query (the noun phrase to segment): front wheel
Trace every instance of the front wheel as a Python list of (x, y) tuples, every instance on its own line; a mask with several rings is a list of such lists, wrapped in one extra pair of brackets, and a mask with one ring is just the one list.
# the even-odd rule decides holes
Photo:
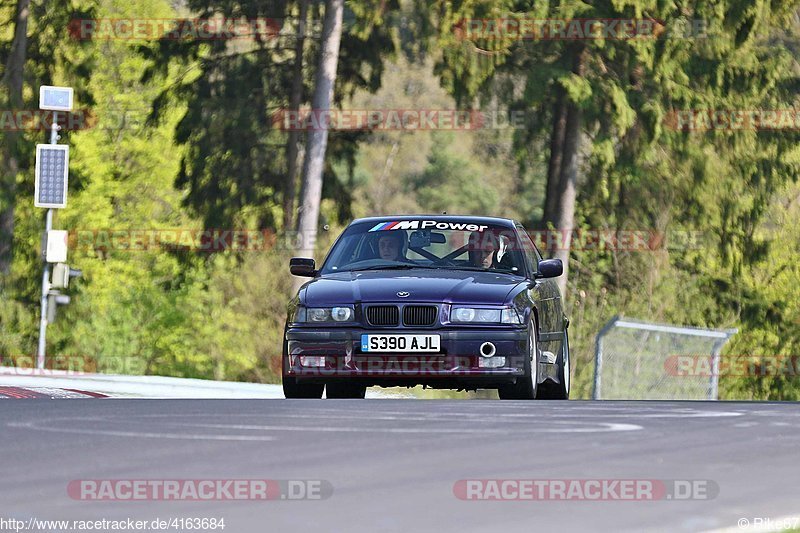
[(513, 385), (504, 385), (498, 388), (498, 392), (499, 398), (504, 400), (519, 399), (531, 400), (537, 398), (538, 380), (538, 363), (540, 356), (538, 342), (538, 328), (536, 322), (532, 321), (529, 328), (529, 353), (524, 362), (524, 375), (517, 380)]
[(567, 329), (565, 327), (563, 335), (562, 350), (557, 360), (558, 370), (558, 377), (559, 383), (555, 383), (548, 381), (540, 386), (539, 398), (546, 399), (564, 400), (569, 399), (570, 385), (570, 353), (568, 335)]
[(324, 384), (308, 383), (297, 383), (295, 378), (283, 376), (283, 390), (286, 399), (321, 399), (324, 388)]

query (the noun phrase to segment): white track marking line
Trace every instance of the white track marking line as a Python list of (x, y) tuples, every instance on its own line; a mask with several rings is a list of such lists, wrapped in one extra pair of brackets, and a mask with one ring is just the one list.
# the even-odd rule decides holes
[(66, 433), (124, 437), (133, 437), (163, 439), (186, 440), (204, 440), (227, 441), (273, 441), (276, 437), (270, 436), (236, 435), (213, 435), (191, 434), (138, 432), (107, 430), (100, 430), (73, 428), (54, 428), (38, 426), (35, 422), (28, 422), (26, 423), (10, 423), (6, 425), (11, 427), (58, 433)]
[[(600, 422), (580, 422), (554, 421), (547, 425), (539, 425), (521, 428), (517, 424), (512, 427), (489, 428), (417, 427), (411, 428), (356, 426), (307, 426), (272, 424), (268, 425), (256, 424), (220, 424), (197, 422), (178, 422), (164, 421), (171, 426), (189, 427), (237, 431), (289, 431), (343, 433), (348, 432), (402, 434), (498, 434), (502, 435), (517, 434), (570, 433), (600, 433), (643, 430), (642, 426), (631, 424)], [(17, 422), (7, 423), (8, 427), (63, 433), (106, 435), (112, 436), (198, 440), (274, 440), (275, 436), (200, 434), (183, 434), (167, 431), (162, 433), (150, 431), (140, 432), (128, 430), (76, 427), (82, 422), (106, 424), (111, 426), (128, 425), (136, 422), (130, 418), (122, 420), (106, 417), (68, 417), (70, 418), (47, 419), (30, 422)], [(72, 427), (57, 427), (64, 423), (69, 423)], [(373, 420), (362, 419), (367, 423)], [(429, 422), (441, 422), (436, 419)]]
[[(453, 412), (445, 411), (433, 413), (410, 413), (406, 411), (364, 411), (350, 410), (346, 412), (334, 410), (318, 410), (311, 413), (233, 413), (229, 414), (211, 413), (188, 413), (180, 416), (205, 417), (253, 417), (268, 416), (272, 418), (342, 419), (377, 420), (454, 421), (460, 418), (466, 419), (507, 418), (534, 418), (539, 420), (589, 417), (596, 418), (697, 418), (736, 417), (748, 414), (742, 412), (724, 411), (704, 412), (700, 411), (653, 413), (625, 413), (603, 414), (589, 413), (585, 414), (555, 414), (538, 412), (522, 413), (505, 413), (487, 412), (483, 413), (469, 412)], [(175, 416), (166, 414), (145, 414), (134, 416), (159, 418)]]
[[(318, 426), (253, 425), (247, 424), (218, 424), (182, 423), (181, 426), (239, 430), (329, 432), (401, 433), (432, 433), (455, 434), (520, 434), (519, 428), (503, 429), (439, 428), (393, 428), (357, 427), (338, 426), (334, 427)], [(631, 424), (599, 423), (586, 422), (597, 427), (539, 428), (532, 428), (523, 432), (532, 434), (541, 433), (583, 433), (629, 431), (643, 430), (642, 426)]]

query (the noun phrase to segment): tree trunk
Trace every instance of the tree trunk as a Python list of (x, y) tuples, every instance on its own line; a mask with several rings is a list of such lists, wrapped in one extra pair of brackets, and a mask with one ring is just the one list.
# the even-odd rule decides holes
[[(0, 273), (9, 274), (11, 266), (13, 247), (14, 223), (14, 213), (16, 186), (16, 178), (19, 168), (17, 149), (18, 133), (10, 130), (6, 135), (4, 146), (4, 159), (1, 172), (5, 191), (2, 198), (0, 216)], [(17, 5), (14, 36), (4, 76), (3, 83), (7, 88), (9, 108), (13, 110), (21, 110), (22, 106), (23, 76), (24, 65), (26, 60), (27, 40), (27, 34), (30, 0), (18, 0)]]
[(558, 211), (558, 193), (564, 145), (564, 137), (566, 125), (567, 108), (565, 99), (564, 88), (559, 84), (555, 84), (556, 98), (553, 109), (553, 120), (550, 143), (550, 155), (548, 164), (545, 203), (542, 221), (545, 230), (549, 224), (555, 225)]
[[(328, 127), (320, 122), (320, 127), (309, 131), (304, 160), (303, 176), (297, 227), (299, 234), (298, 256), (313, 257), (315, 248), (322, 190), (323, 173), (328, 134)], [(334, 85), (336, 77), (341, 36), (343, 12), (343, 0), (327, 0), (323, 29), (321, 51), (311, 111), (321, 117), (322, 113), (331, 109)]]
[[(289, 132), (286, 150), (287, 168), (286, 187), (284, 195), (284, 231), (288, 231), (293, 227), (297, 181), (298, 155), (299, 151), (300, 131), (293, 129)], [(304, 48), (308, 7), (308, 0), (299, 0), (299, 12), (298, 35), (295, 45), (295, 61), (293, 67), (293, 76), (289, 109), (289, 113), (297, 113), (303, 100), (303, 70)]]
[(399, 149), (399, 139), (394, 141), (386, 160), (384, 167), (378, 181), (378, 192), (372, 214), (377, 215), (383, 214), (385, 210), (386, 192), (387, 194), (386, 183), (387, 179), (392, 170), (394, 161)]
[(27, 42), (27, 34), (30, 0), (18, 0), (15, 21), (15, 28), (13, 40), (3, 79), (3, 83), (7, 88), (9, 92), (9, 104), (14, 109), (20, 109), (22, 105), (23, 75), (24, 64), (26, 60)]
[[(576, 186), (580, 163), (579, 159), (580, 139), (582, 123), (582, 111), (576, 103), (567, 99), (567, 111), (562, 160), (559, 182), (557, 203), (558, 209), (555, 226), (558, 233), (559, 246), (554, 257), (561, 259), (564, 268), (563, 275), (557, 279), (562, 296), (566, 298), (572, 232), (574, 228), (575, 205), (577, 194)], [(584, 67), (585, 49), (579, 49), (574, 56), (573, 73), (583, 77)]]

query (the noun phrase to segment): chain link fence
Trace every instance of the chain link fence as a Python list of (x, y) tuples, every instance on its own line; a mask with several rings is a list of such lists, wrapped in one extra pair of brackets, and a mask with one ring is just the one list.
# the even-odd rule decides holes
[[(724, 345), (738, 330), (719, 330), (659, 324), (619, 317), (615, 317), (605, 325), (596, 337), (594, 399), (718, 399), (719, 355)], [(702, 372), (686, 372), (678, 366), (686, 359), (683, 355), (707, 361), (709, 368)]]

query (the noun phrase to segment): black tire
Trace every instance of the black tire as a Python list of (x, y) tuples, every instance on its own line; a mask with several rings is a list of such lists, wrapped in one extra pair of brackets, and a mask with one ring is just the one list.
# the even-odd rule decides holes
[(570, 353), (568, 335), (567, 329), (565, 327), (561, 353), (560, 353), (557, 359), (559, 384), (548, 381), (540, 385), (539, 394), (536, 398), (558, 400), (565, 400), (569, 399), (570, 385)]
[(540, 358), (538, 340), (538, 327), (535, 321), (532, 321), (529, 328), (529, 356), (524, 362), (524, 375), (517, 380), (513, 385), (505, 385), (498, 388), (498, 394), (500, 399), (507, 400), (531, 400), (537, 398), (538, 384), (538, 362)]
[(366, 386), (344, 382), (340, 382), (338, 383), (328, 383), (326, 386), (326, 399), (364, 399), (366, 390)]
[(321, 399), (324, 388), (324, 384), (308, 383), (297, 383), (296, 378), (283, 376), (283, 390), (286, 399)]

